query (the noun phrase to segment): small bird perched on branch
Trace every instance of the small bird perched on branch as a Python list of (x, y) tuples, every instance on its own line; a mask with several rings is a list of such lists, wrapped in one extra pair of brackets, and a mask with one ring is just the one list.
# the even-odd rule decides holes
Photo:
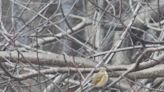
[(101, 68), (99, 72), (94, 74), (91, 79), (91, 83), (96, 87), (99, 88), (100, 87), (104, 87), (108, 81), (108, 74), (105, 68), (102, 68), (102, 70)]

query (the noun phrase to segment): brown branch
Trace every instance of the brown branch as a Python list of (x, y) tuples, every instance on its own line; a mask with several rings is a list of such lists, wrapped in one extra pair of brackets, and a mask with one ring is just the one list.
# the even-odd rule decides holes
[[(24, 56), (22, 57), (23, 56), (18, 57), (19, 53), (14, 51), (13, 52), (9, 52), (1, 51), (0, 54), (0, 60), (1, 62), (4, 61), (3, 57), (7, 58), (11, 60), (11, 62), (15, 62), (19, 60), (20, 61), (24, 63), (27, 63), (38, 64), (37, 59), (39, 59), (39, 64), (42, 65), (57, 66), (74, 66), (73, 57), (71, 56), (65, 56), (65, 58), (64, 60), (64, 56), (59, 54), (52, 54), (38, 53), (38, 56), (37, 53), (33, 52), (22, 52), (20, 53)], [(96, 63), (93, 63), (91, 60), (79, 57), (74, 57), (75, 61), (75, 64), (76, 62), (77, 66), (82, 67), (92, 67), (96, 65)], [(65, 59), (67, 60), (67, 63), (65, 63)]]
[[(123, 77), (127, 77), (131, 79), (144, 79), (151, 78), (164, 77), (164, 65), (160, 65), (150, 68), (139, 71), (129, 73)], [(108, 76), (112, 77), (119, 77), (122, 73), (123, 75), (123, 71), (119, 72), (121, 71), (118, 71), (112, 74), (111, 72), (111, 75)]]
[[(66, 67), (57, 67), (55, 68), (40, 70), (40, 73), (36, 71), (34, 72), (27, 73), (18, 75), (16, 78), (20, 80), (25, 80), (30, 78), (35, 77), (42, 74), (47, 74), (62, 73), (77, 73), (79, 71), (82, 73), (88, 73), (94, 68), (82, 68)], [(164, 65), (160, 65), (158, 66), (157, 66), (143, 70), (134, 72), (131, 72), (124, 76), (125, 77), (127, 77), (131, 79), (140, 79), (151, 78), (164, 77)], [(114, 77), (118, 77), (124, 73), (124, 71), (117, 71), (115, 72), (108, 70), (108, 73), (110, 78)], [(93, 71), (96, 72), (97, 72), (101, 69), (99, 68), (98, 68)]]
[[(30, 63), (38, 65), (37, 58), (39, 58), (40, 62), (40, 65), (55, 66), (67, 66), (71, 67), (72, 66), (74, 67), (73, 57), (72, 56), (65, 56), (65, 59), (63, 55), (57, 54), (53, 54), (38, 53), (38, 57), (37, 56), (35, 52), (21, 52), (21, 53), (24, 57), (26, 59), (23, 59), (23, 57), (19, 55), (21, 57), (18, 57), (18, 52), (14, 52), (14, 51), (12, 52), (0, 51), (0, 61), (2, 62), (6, 62), (3, 58), (3, 57), (8, 58), (11, 62), (15, 62), (19, 60), (20, 61), (24, 63), (28, 63), (30, 62)], [(164, 60), (164, 55), (162, 55), (156, 58), (146, 62), (140, 63), (139, 68), (138, 66), (137, 70), (141, 70), (143, 69), (152, 67), (158, 64), (162, 61)], [(92, 67), (96, 66), (96, 63), (94, 62), (90, 59), (88, 59), (80, 57), (74, 57), (75, 58), (75, 62), (78, 66), (79, 67)], [(126, 65), (107, 65), (106, 63), (106, 67), (110, 70), (116, 71), (121, 70), (126, 70), (131, 66), (134, 64)], [(162, 50), (164, 47), (163, 45), (162, 47), (150, 48), (149, 49), (153, 51)], [(67, 60), (67, 63), (64, 61)], [(28, 62), (27, 61), (28, 59)]]

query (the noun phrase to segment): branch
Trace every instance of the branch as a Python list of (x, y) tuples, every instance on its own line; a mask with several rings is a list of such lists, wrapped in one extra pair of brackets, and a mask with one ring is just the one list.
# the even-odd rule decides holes
[[(128, 73), (126, 76), (123, 77), (127, 77), (131, 79), (144, 79), (151, 78), (164, 77), (164, 65), (160, 65), (150, 68), (135, 72)], [(113, 77), (118, 77), (125, 72), (122, 71), (120, 72), (116, 72), (112, 74), (111, 72), (111, 75), (108, 76)]]
[[(52, 68), (48, 69), (40, 70), (40, 72), (37, 71), (23, 74), (18, 75), (16, 78), (20, 80), (25, 80), (30, 78), (35, 77), (42, 74), (47, 74), (62, 73), (77, 73), (79, 71), (82, 73), (88, 73), (94, 68), (81, 68), (65, 67), (55, 67), (57, 68)], [(140, 79), (151, 78), (164, 77), (164, 65), (161, 65), (157, 66), (143, 70), (129, 73), (123, 77), (127, 77), (131, 79)], [(110, 78), (114, 77), (118, 77), (122, 75), (125, 71), (112, 71), (112, 72), (109, 70), (107, 70)], [(98, 72), (101, 68), (98, 68), (94, 70), (94, 72)]]
[[(42, 53), (38, 53), (38, 56), (37, 53), (33, 52), (21, 52), (21, 54), (17, 52), (13, 51), (14, 52), (10, 52), (0, 51), (0, 61), (2, 62), (6, 61), (3, 58), (3, 57), (8, 58), (11, 62), (15, 62), (20, 61), (24, 63), (30, 63), (38, 65), (42, 65), (55, 66), (72, 66), (77, 65), (79, 67), (92, 67), (96, 65), (97, 64), (91, 61), (91, 60), (79, 57), (68, 56), (64, 56), (64, 55), (48, 53), (49, 54)], [(39, 58), (39, 62), (38, 64), (38, 60)], [(74, 59), (75, 61), (72, 60)]]
[[(6, 62), (3, 57), (7, 58), (12, 62), (20, 61), (24, 63), (30, 63), (38, 65), (53, 66), (68, 66), (70, 67), (76, 65), (79, 67), (95, 67), (97, 63), (93, 62), (93, 60), (80, 57), (66, 56), (60, 54), (50, 53), (38, 53), (38, 57), (37, 58), (37, 53), (33, 52), (20, 52), (21, 54), (21, 56), (18, 52), (14, 51), (12, 52), (0, 51), (0, 62)], [(152, 67), (160, 63), (162, 62), (160, 61), (164, 61), (164, 55), (161, 55), (156, 58), (153, 59), (146, 62), (140, 63), (139, 68), (138, 66), (137, 70), (140, 70)], [(107, 69), (115, 71), (124, 70), (128, 70), (129, 67), (133, 65), (134, 64), (126, 65), (110, 65), (106, 64)], [(149, 51), (158, 51), (163, 49), (164, 47), (164, 46), (160, 46), (162, 47), (148, 48)], [(39, 59), (39, 65), (38, 62), (37, 62), (38, 60), (36, 59)], [(74, 57), (75, 63), (73, 60)]]

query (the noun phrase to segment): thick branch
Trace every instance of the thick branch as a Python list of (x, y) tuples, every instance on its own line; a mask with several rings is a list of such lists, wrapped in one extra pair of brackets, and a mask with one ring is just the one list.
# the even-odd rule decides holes
[[(8, 58), (11, 62), (15, 62), (20, 61), (24, 63), (30, 63), (40, 65), (58, 66), (76, 66), (74, 65), (81, 67), (92, 67), (96, 65), (96, 63), (94, 63), (90, 60), (83, 58), (79, 57), (67, 56), (56, 54), (52, 54), (38, 53), (38, 56), (37, 53), (33, 52), (23, 52), (19, 53), (14, 51), (15, 52), (9, 52), (1, 51), (0, 54), (0, 60), (2, 61), (6, 61), (3, 58), (3, 57)], [(39, 58), (39, 63), (38, 61)]]
[[(157, 66), (150, 68), (135, 72), (134, 72), (129, 73), (125, 76), (132, 79), (142, 79), (151, 78), (164, 77), (164, 65), (161, 65)], [(114, 77), (118, 77), (124, 72), (120, 71), (122, 72), (116, 72), (108, 76)]]
[[(12, 62), (20, 61), (24, 63), (29, 63), (29, 62), (33, 64), (39, 65), (40, 63), (40, 65), (55, 66), (73, 66), (78, 65), (82, 67), (95, 67), (96, 65), (96, 63), (95, 63), (91, 60), (85, 58), (79, 57), (65, 56), (65, 57), (64, 59), (64, 55), (56, 54), (52, 54), (38, 53), (38, 57), (37, 58), (37, 53), (33, 52), (21, 52), (21, 54), (18, 54), (18, 52), (10, 52), (0, 51), (0, 58), (1, 62), (5, 62), (5, 59), (4, 61), (3, 57), (7, 58)], [(139, 70), (152, 67), (160, 63), (162, 62), (160, 61), (164, 61), (164, 55), (162, 55), (156, 58), (146, 62), (140, 63), (140, 66), (136, 69)], [(131, 65), (106, 65), (106, 67), (110, 70), (118, 71), (119, 70), (126, 70), (132, 65), (134, 64), (129, 64)], [(74, 65), (73, 59), (74, 57), (76, 65), (75, 63)], [(37, 60), (37, 59), (39, 59), (39, 64)]]
[[(53, 74), (58, 72), (59, 73), (77, 73), (79, 71), (83, 73), (88, 73), (94, 68), (80, 68), (64, 67), (55, 67), (57, 68), (45, 69), (40, 71), (40, 73), (36, 71), (37, 72), (33, 72), (22, 74), (16, 77), (20, 79), (20, 80), (24, 80), (30, 78), (35, 77), (42, 74)], [(164, 77), (164, 65), (161, 65), (157, 66), (143, 70), (135, 72), (128, 73), (128, 74), (124, 76), (127, 77), (131, 79), (140, 79), (151, 78)], [(110, 78), (117, 77), (118, 77), (124, 73), (126, 71), (120, 71), (112, 72), (108, 71), (109, 76)], [(98, 69), (95, 69), (94, 73), (95, 72), (99, 71), (99, 67)]]

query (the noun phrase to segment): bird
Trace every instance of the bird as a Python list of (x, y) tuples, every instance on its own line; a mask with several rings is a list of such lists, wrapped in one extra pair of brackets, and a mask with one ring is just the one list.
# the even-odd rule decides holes
[(108, 74), (105, 68), (101, 68), (103, 69), (100, 69), (98, 73), (93, 74), (93, 76), (91, 78), (91, 82), (94, 86), (94, 87), (98, 88), (103, 87), (107, 84), (108, 80)]

